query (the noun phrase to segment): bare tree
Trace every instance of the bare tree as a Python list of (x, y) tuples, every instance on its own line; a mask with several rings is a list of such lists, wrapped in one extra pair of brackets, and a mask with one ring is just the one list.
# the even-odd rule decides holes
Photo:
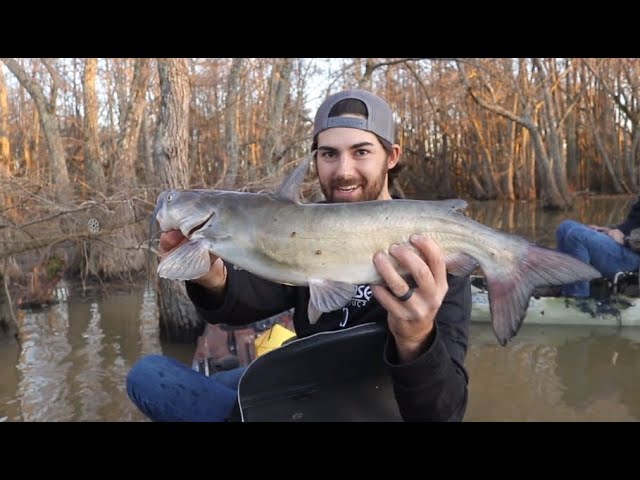
[(11, 172), (11, 163), (12, 161), (10, 148), (9, 129), (9, 124), (8, 120), (9, 116), (9, 107), (6, 83), (4, 77), (3, 69), (0, 66), (0, 178), (4, 177), (6, 178), (10, 176)]
[(98, 104), (96, 94), (97, 58), (86, 58), (84, 64), (84, 70), (82, 78), (83, 90), (84, 116), (83, 120), (84, 128), (84, 134), (83, 138), (84, 146), (84, 160), (87, 184), (96, 191), (104, 194), (106, 190), (106, 181), (102, 164), (102, 154), (100, 146), (98, 127)]
[(225, 104), (225, 139), (226, 161), (228, 166), (221, 189), (232, 189), (236, 183), (240, 159), (239, 155), (238, 134), (238, 116), (240, 81), (240, 74), (243, 68), (244, 62), (244, 58), (234, 58), (230, 70), (227, 82), (227, 92)]
[(136, 171), (135, 167), (137, 156), (139, 135), (145, 104), (145, 98), (150, 72), (150, 58), (138, 58), (135, 63), (129, 98), (129, 102), (126, 104), (123, 125), (119, 137), (116, 158), (111, 176), (112, 184), (122, 188), (134, 188), (137, 184)]
[[(536, 154), (536, 169), (541, 180), (540, 191), (540, 196), (543, 206), (550, 209), (565, 209), (570, 207), (570, 203), (564, 197), (558, 188), (555, 175), (553, 173), (550, 159), (546, 149), (540, 125), (534, 119), (534, 113), (536, 109), (533, 99), (523, 88), (518, 91), (518, 96), (520, 100), (520, 109), (519, 113), (510, 110), (498, 104), (495, 98), (491, 84), (485, 79), (481, 79), (482, 87), (491, 99), (486, 98), (477, 91), (471, 84), (463, 62), (457, 62), (459, 71), (469, 94), (478, 105), (503, 117), (515, 122), (528, 130), (531, 136)], [(524, 76), (527, 69), (525, 59), (520, 59), (519, 74)], [(480, 73), (475, 77), (480, 79)]]
[(289, 58), (275, 60), (272, 66), (272, 75), (270, 81), (267, 118), (267, 128), (266, 137), (264, 143), (265, 161), (267, 161), (267, 171), (270, 176), (273, 173), (276, 167), (282, 167), (282, 160), (285, 150), (282, 139), (283, 133), (282, 125), (284, 118), (284, 109), (286, 101), (291, 89), (290, 86), (293, 63), (293, 59)]
[[(154, 150), (154, 163), (163, 186), (174, 188), (187, 188), (189, 183), (188, 172), (188, 148), (190, 88), (187, 63), (185, 58), (159, 58), (157, 62), (160, 87), (160, 108)], [(179, 341), (193, 341), (202, 331), (203, 325), (186, 293), (184, 282), (177, 282), (158, 278), (158, 299), (160, 330), (161, 337)]]
[[(582, 61), (594, 75), (598, 83), (609, 96), (622, 116), (622, 120), (617, 122), (611, 122), (610, 115), (604, 117), (605, 121), (596, 125), (592, 122), (593, 132), (598, 150), (603, 157), (605, 164), (614, 184), (614, 188), (618, 193), (636, 191), (639, 184), (637, 161), (640, 157), (640, 82), (638, 78), (638, 60), (616, 59), (615, 63), (610, 70), (618, 70), (613, 81), (616, 85), (612, 85), (605, 72), (600, 71), (599, 65), (593, 66), (586, 59)], [(612, 161), (602, 138), (602, 130), (609, 131), (611, 125), (623, 124), (619, 136), (625, 140), (624, 154), (619, 156), (624, 161), (618, 162)], [(628, 175), (623, 174), (621, 162)]]
[[(52, 76), (52, 90), (51, 99), (47, 100), (40, 85), (28, 75), (24, 68), (14, 58), (3, 58), (1, 59), (27, 91), (35, 103), (38, 112), (50, 155), (50, 163), (51, 181), (56, 187), (56, 193), (59, 200), (69, 199), (69, 178), (65, 155), (56, 115), (55, 92), (57, 91), (56, 76)], [(46, 63), (50, 73), (55, 71), (50, 64)]]

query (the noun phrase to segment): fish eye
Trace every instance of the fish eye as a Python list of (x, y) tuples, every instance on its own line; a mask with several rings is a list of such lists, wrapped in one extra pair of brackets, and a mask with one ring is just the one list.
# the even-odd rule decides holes
[(169, 193), (166, 198), (167, 203), (168, 202), (172, 201), (173, 197), (173, 193)]

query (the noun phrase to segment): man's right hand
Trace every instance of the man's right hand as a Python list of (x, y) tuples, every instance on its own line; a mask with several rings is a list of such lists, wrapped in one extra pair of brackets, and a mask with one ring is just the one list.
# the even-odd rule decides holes
[[(191, 280), (191, 281), (215, 292), (220, 292), (224, 289), (226, 282), (226, 269), (222, 260), (218, 257), (210, 253), (210, 262), (211, 267), (208, 273), (199, 278)], [(159, 241), (159, 249), (161, 258), (163, 258), (171, 251), (189, 240), (178, 230), (171, 230), (166, 232), (161, 233)]]

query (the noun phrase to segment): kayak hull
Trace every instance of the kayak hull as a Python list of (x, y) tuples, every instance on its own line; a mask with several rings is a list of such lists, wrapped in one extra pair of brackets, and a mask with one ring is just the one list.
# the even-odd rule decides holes
[[(605, 300), (587, 299), (576, 299), (564, 297), (531, 297), (523, 323), (531, 324), (552, 325), (616, 326), (640, 326), (640, 298), (621, 295), (616, 295)], [(491, 318), (488, 300), (488, 294), (485, 290), (472, 286), (472, 309), (471, 320), (478, 322), (490, 322)]]

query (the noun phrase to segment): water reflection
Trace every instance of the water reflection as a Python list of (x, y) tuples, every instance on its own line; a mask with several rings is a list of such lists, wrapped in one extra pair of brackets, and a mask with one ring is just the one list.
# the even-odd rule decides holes
[(573, 327), (524, 325), (518, 335), (508, 347), (501, 347), (494, 342), (491, 327), (487, 325), (473, 324), (474, 340), (469, 350), (470, 400), (467, 421), (640, 421), (640, 391), (638, 387), (640, 360), (640, 330), (636, 328), (621, 329), (572, 326)]
[(544, 211), (538, 202), (520, 201), (508, 202), (500, 201), (470, 202), (466, 212), (468, 216), (481, 223), (506, 232), (523, 236), (528, 239), (539, 244), (551, 247), (555, 247), (555, 229), (563, 220), (570, 218), (587, 224), (608, 225), (616, 224), (622, 221), (631, 204), (638, 196), (621, 197), (617, 196), (604, 196), (600, 197), (580, 197), (576, 199), (573, 210), (567, 212), (561, 211)]
[(10, 416), (8, 420), (39, 421), (140, 421), (145, 419), (132, 405), (126, 394), (124, 379), (133, 362), (143, 354), (163, 352), (159, 340), (154, 293), (137, 289), (125, 294), (120, 293), (100, 300), (79, 301), (73, 296), (69, 301), (38, 312), (21, 310), (18, 318), (21, 346), (17, 364), (19, 378), (15, 396), (19, 399), (19, 414)]
[(0, 337), (0, 421), (15, 421), (21, 419), (20, 410), (19, 399), (16, 393), (18, 382), (18, 372), (16, 368), (16, 364), (19, 354), (19, 350), (17, 345), (13, 338), (4, 337)]
[(21, 340), (21, 348), (18, 366), (20, 376), (18, 391), (22, 421), (68, 421), (74, 418), (74, 410), (69, 399), (69, 371), (71, 367), (69, 356), (72, 349), (67, 337), (69, 322), (68, 304), (60, 303), (43, 312), (33, 312), (19, 311), (17, 315)]
[(162, 352), (159, 330), (158, 313), (155, 291), (150, 288), (146, 288), (143, 293), (142, 305), (140, 311), (140, 331), (141, 355), (148, 355)]
[(629, 415), (640, 421), (640, 344), (616, 333), (593, 335), (579, 340), (568, 340), (562, 345), (558, 347), (556, 372), (565, 387), (562, 396), (563, 402), (581, 411), (588, 410), (591, 405), (602, 402), (617, 403), (626, 406)]
[(88, 324), (78, 340), (81, 346), (74, 357), (75, 364), (83, 366), (77, 372), (73, 381), (75, 397), (78, 401), (78, 412), (79, 418), (88, 419), (99, 419), (101, 410), (109, 402), (109, 394), (102, 388), (101, 384), (104, 376), (103, 371), (103, 341), (105, 336), (101, 326), (101, 316), (98, 303), (90, 303), (88, 307)]

